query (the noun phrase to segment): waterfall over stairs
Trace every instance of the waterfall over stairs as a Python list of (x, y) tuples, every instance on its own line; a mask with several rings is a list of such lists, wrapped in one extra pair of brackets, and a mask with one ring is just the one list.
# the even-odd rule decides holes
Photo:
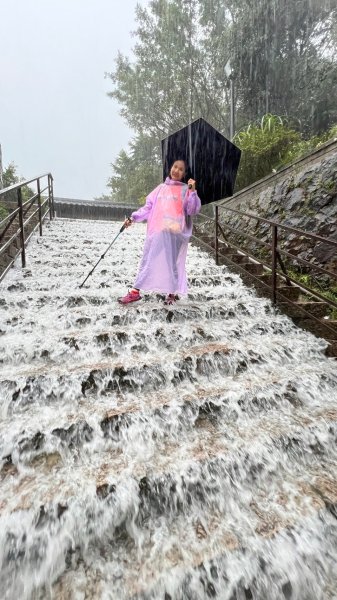
[(191, 293), (173, 306), (166, 307), (159, 296), (146, 294), (141, 302), (121, 307), (116, 300), (134, 280), (146, 230), (142, 225), (133, 226), (120, 236), (82, 290), (78, 286), (118, 231), (120, 223), (59, 220), (47, 225), (43, 238), (34, 237), (27, 250), (27, 269), (13, 268), (0, 285), (0, 600), (200, 600), (212, 598), (227, 600), (332, 600), (337, 598), (337, 363), (324, 355), (326, 342), (300, 329), (242, 283), (240, 277), (219, 266), (201, 250), (190, 245), (187, 264)]

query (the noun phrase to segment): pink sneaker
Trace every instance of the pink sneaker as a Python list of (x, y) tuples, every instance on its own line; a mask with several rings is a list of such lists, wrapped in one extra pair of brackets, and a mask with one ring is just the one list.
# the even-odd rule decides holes
[(138, 290), (132, 290), (128, 292), (124, 297), (118, 298), (118, 302), (122, 304), (126, 304), (137, 301), (141, 299), (141, 297)]

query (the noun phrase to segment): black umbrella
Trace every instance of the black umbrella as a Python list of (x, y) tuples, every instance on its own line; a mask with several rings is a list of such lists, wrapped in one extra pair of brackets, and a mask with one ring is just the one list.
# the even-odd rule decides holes
[(203, 205), (233, 195), (235, 180), (240, 160), (241, 151), (201, 117), (195, 121), (162, 140), (163, 175), (165, 179), (174, 161), (180, 159), (184, 159), (188, 166), (187, 176), (195, 179), (197, 183), (197, 191)]

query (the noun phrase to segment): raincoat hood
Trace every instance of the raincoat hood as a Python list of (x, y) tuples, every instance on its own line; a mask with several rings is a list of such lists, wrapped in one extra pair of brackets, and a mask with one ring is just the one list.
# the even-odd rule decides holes
[(168, 185), (178, 185), (182, 186), (187, 185), (187, 184), (181, 181), (174, 180), (167, 176), (164, 183)]

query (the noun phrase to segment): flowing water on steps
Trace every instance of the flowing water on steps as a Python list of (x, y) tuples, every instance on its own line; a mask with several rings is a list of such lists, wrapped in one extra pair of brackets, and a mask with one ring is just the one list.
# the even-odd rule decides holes
[(43, 238), (34, 238), (27, 251), (27, 269), (13, 268), (0, 286), (0, 416), (0, 566), (1, 600), (166, 599), (196, 600), (210, 598), (229, 600), (321, 600), (337, 598), (337, 484), (337, 364), (324, 356), (324, 342), (296, 328), (287, 318), (274, 312), (269, 302), (255, 296), (239, 279), (195, 247), (189, 248), (188, 265), (190, 295), (172, 307), (165, 307), (157, 295), (146, 295), (142, 301), (123, 308), (115, 300), (132, 284), (142, 249), (145, 228), (136, 225), (121, 235), (82, 290), (78, 286), (119, 229), (120, 224), (60, 220), (48, 225)]

